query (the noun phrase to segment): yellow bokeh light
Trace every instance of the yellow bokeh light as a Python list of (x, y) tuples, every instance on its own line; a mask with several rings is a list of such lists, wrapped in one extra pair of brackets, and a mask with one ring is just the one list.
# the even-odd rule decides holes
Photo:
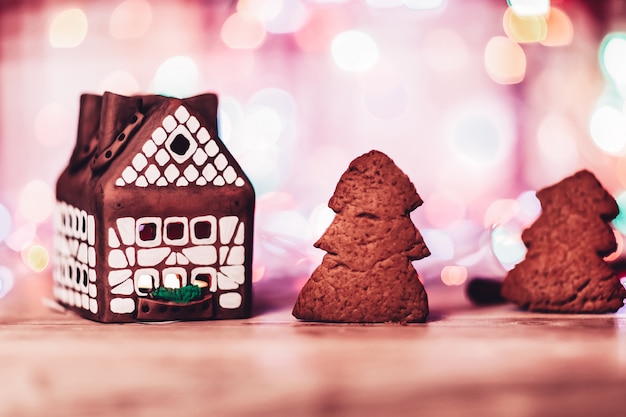
[(513, 41), (520, 43), (539, 42), (547, 38), (548, 28), (546, 19), (543, 15), (533, 16), (521, 16), (515, 13), (512, 8), (508, 8), (505, 12), (503, 19), (503, 25), (506, 35)]
[(86, 17), (82, 10), (78, 8), (70, 8), (56, 15), (51, 24), (49, 32), (49, 41), (52, 46), (58, 48), (71, 48), (80, 45), (86, 37), (88, 29), (88, 22)]
[(520, 45), (506, 37), (500, 36), (496, 36), (489, 41), (485, 49), (484, 62), (486, 70), (490, 77), (496, 82), (500, 84), (515, 84), (521, 82), (524, 78), (526, 70), (526, 57), (524, 52)]
[(33, 271), (37, 272), (41, 272), (48, 266), (49, 262), (49, 255), (47, 250), (43, 247), (39, 245), (32, 245), (23, 252), (23, 258), (28, 267), (30, 267)]

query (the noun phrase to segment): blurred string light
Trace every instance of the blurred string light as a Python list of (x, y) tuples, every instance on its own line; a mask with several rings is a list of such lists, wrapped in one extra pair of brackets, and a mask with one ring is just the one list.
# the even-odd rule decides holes
[(540, 41), (542, 45), (552, 47), (566, 46), (572, 44), (574, 33), (574, 26), (569, 16), (563, 10), (556, 7), (551, 7), (548, 16), (546, 17), (547, 31), (545, 38)]
[(13, 223), (11, 215), (8, 209), (4, 205), (0, 204), (0, 243), (9, 235), (12, 229), (12, 223)]
[(510, 6), (505, 12), (503, 19), (503, 24), (506, 35), (512, 40), (519, 43), (537, 42), (542, 41), (546, 38), (548, 31), (546, 19), (543, 15), (526, 15), (522, 16), (514, 12)]
[(140, 87), (138, 82), (132, 74), (124, 70), (118, 70), (110, 73), (105, 76), (100, 83), (99, 88), (101, 93), (108, 91), (124, 95), (133, 95), (140, 92)]
[(53, 213), (55, 206), (55, 196), (53, 190), (48, 184), (41, 180), (32, 180), (25, 186), (20, 195), (19, 204), (17, 209), (17, 213), (20, 218), (33, 223), (40, 223), (49, 218)]
[(199, 73), (196, 64), (193, 59), (187, 56), (174, 56), (163, 62), (159, 67), (152, 82), (151, 89), (152, 93), (168, 96), (182, 98), (192, 96), (198, 92)]
[(623, 111), (609, 105), (601, 105), (593, 111), (590, 122), (590, 132), (592, 140), (597, 147), (606, 153), (614, 155), (619, 155), (623, 153), (626, 146), (626, 118)]
[(26, 248), (22, 251), (22, 258), (25, 264), (35, 272), (40, 272), (44, 270), (48, 266), (49, 262), (49, 254), (46, 248), (40, 245), (35, 244), (30, 246)]
[(34, 126), (35, 136), (38, 142), (45, 147), (50, 148), (58, 146), (67, 143), (71, 143), (75, 134), (73, 125), (74, 118), (67, 107), (59, 103), (54, 102), (46, 105), (36, 114), (34, 121)]
[(444, 284), (448, 286), (459, 286), (465, 283), (468, 276), (468, 272), (466, 268), (462, 266), (454, 265), (447, 265), (442, 268), (441, 273), (441, 279)]
[(152, 21), (152, 8), (149, 2), (144, 0), (126, 0), (116, 6), (111, 15), (109, 25), (109, 30), (112, 37), (119, 39), (133, 39), (140, 38), (146, 34), (150, 28)]
[(13, 273), (9, 268), (4, 266), (0, 266), (0, 299), (6, 296), (13, 286), (14, 282), (14, 277)]
[(333, 40), (331, 46), (331, 50), (332, 56), (335, 62), (342, 70), (355, 72), (366, 71), (374, 67), (378, 61), (379, 57), (379, 50), (375, 41), (367, 33), (357, 30), (348, 30), (337, 35)]
[(254, 49), (259, 47), (265, 39), (266, 35), (266, 30), (264, 24), (259, 20), (249, 13), (235, 12), (225, 20), (222, 26), (220, 36), (225, 45), (233, 49)]
[(608, 81), (613, 83), (623, 91), (626, 86), (626, 33), (620, 32), (614, 32), (605, 36), (600, 47), (600, 65)]
[(519, 83), (524, 79), (526, 71), (526, 57), (524, 52), (519, 44), (506, 37), (500, 36), (495, 36), (489, 40), (485, 48), (484, 57), (484, 62), (486, 70), (491, 79), (497, 83), (502, 84), (515, 84)]
[(71, 48), (79, 46), (84, 40), (87, 34), (88, 28), (88, 24), (87, 17), (81, 9), (77, 8), (69, 8), (57, 14), (52, 21), (49, 30), (49, 39), (51, 46), (58, 48)]
[(510, 7), (517, 15), (522, 16), (542, 16), (547, 14), (550, 8), (550, 0), (507, 0), (507, 3)]
[(506, 270), (510, 270), (518, 263), (524, 259), (526, 252), (526, 248), (521, 238), (521, 231), (504, 225), (498, 225), (493, 228), (491, 232), (491, 247), (494, 254), (500, 263)]

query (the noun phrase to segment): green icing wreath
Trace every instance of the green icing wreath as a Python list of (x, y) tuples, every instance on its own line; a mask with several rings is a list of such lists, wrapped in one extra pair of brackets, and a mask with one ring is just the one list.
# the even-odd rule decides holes
[(176, 303), (187, 303), (202, 298), (201, 290), (198, 286), (190, 284), (180, 288), (173, 288), (159, 287), (153, 290), (152, 293), (153, 298)]

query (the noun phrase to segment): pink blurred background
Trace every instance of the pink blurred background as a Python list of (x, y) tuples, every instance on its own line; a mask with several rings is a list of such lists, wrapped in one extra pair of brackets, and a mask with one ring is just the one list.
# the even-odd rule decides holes
[[(535, 218), (540, 210), (533, 192), (583, 168), (592, 170), (624, 210), (626, 203), (626, 6), (623, 1), (543, 0), (229, 0), (218, 1), (126, 0), (106, 1), (0, 0), (0, 299), (23, 280), (45, 292), (49, 282), (54, 185), (74, 146), (80, 94), (112, 91), (121, 94), (152, 93), (184, 97), (211, 91), (220, 95), (219, 134), (249, 176), (257, 192), (255, 271), (256, 283), (275, 281), (297, 290), (325, 253), (312, 247), (334, 215), (326, 205), (341, 174), (352, 159), (374, 148), (387, 153), (412, 180), (425, 203), (411, 214), (433, 255), (414, 264), (427, 286), (462, 286), (473, 276), (500, 277), (525, 255), (519, 232)], [(620, 258), (626, 223), (620, 214), (614, 223), (620, 247), (612, 258)]]

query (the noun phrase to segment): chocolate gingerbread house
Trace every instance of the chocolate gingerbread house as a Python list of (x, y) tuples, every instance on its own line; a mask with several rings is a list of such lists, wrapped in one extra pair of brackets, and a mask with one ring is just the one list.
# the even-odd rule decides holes
[[(210, 94), (181, 99), (150, 95), (128, 97), (106, 92), (103, 96), (87, 94), (82, 96), (76, 145), (68, 165), (58, 180), (54, 248), (54, 296), (60, 303), (87, 318), (104, 322), (125, 322), (155, 320), (244, 318), (250, 315), (251, 301), (253, 219), (254, 215), (254, 190), (241, 168), (217, 136), (217, 96)], [(157, 289), (170, 291), (171, 298), (154, 297)]]

